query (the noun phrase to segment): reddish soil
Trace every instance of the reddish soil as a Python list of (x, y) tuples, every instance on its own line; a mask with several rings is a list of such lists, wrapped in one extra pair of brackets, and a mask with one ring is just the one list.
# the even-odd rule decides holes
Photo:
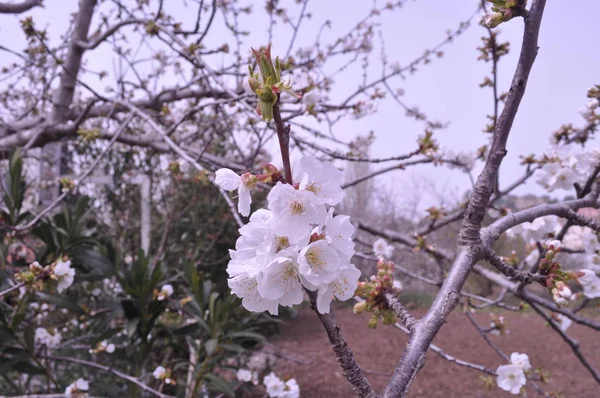
[[(355, 396), (350, 386), (343, 376), (328, 344), (326, 335), (312, 310), (302, 307), (294, 319), (286, 321), (282, 327), (280, 336), (273, 341), (281, 356), (277, 361), (275, 370), (278, 375), (295, 377), (300, 385), (302, 397), (315, 398), (343, 398)], [(547, 384), (539, 384), (546, 393), (559, 392), (563, 398), (600, 398), (600, 388), (562, 339), (546, 325), (544, 320), (534, 313), (521, 314), (509, 312), (503, 313), (510, 332), (507, 336), (489, 336), (508, 356), (512, 352), (528, 353), (533, 368), (540, 367), (551, 375)], [(382, 392), (405, 346), (407, 339), (403, 332), (393, 327), (381, 325), (373, 331), (367, 327), (368, 315), (355, 316), (349, 307), (340, 306), (335, 313), (338, 322), (361, 367), (366, 370), (368, 379), (377, 392)], [(430, 350), (425, 365), (410, 390), (409, 397), (443, 398), (462, 397), (509, 397), (514, 396), (495, 387), (487, 392), (480, 377), (482, 372), (450, 363)], [(494, 370), (504, 362), (493, 349), (489, 347), (463, 314), (455, 312), (449, 316), (448, 321), (434, 341), (444, 351), (461, 359), (483, 365)], [(596, 369), (600, 369), (600, 340), (597, 332), (574, 323), (568, 331), (569, 335), (578, 340), (584, 353)], [(487, 327), (490, 322), (489, 313), (479, 313), (474, 316), (482, 327)], [(527, 393), (530, 397), (539, 396), (528, 382)]]

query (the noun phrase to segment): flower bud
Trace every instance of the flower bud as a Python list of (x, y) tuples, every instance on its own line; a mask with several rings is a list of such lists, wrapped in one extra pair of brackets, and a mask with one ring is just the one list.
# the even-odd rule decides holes
[(548, 243), (548, 250), (551, 250), (557, 252), (560, 250), (561, 246), (561, 241), (559, 240), (552, 240), (552, 241)]
[(487, 15), (484, 22), (486, 26), (490, 28), (494, 28), (498, 26), (502, 21), (504, 16), (502, 13), (498, 12)]
[(374, 329), (377, 327), (378, 323), (378, 316), (374, 315), (369, 319), (368, 323), (368, 327), (372, 329)]
[(256, 176), (248, 172), (247, 172), (241, 175), (241, 177), (242, 184), (244, 184), (247, 188), (251, 189), (254, 188), (258, 180)]
[(356, 315), (363, 313), (367, 308), (367, 303), (363, 301), (361, 302), (359, 302), (354, 305), (353, 310), (354, 314), (358, 314)]

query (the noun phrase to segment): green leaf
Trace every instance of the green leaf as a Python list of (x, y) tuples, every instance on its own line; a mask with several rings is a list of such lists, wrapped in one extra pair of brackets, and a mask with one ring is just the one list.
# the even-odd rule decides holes
[(262, 335), (258, 333), (249, 331), (237, 331), (239, 332), (234, 332), (226, 334), (224, 337), (234, 339), (243, 339), (253, 341), (261, 342), (266, 340), (266, 338)]
[(219, 392), (224, 393), (228, 397), (235, 398), (235, 391), (231, 387), (227, 381), (221, 377), (213, 374), (206, 374), (204, 378), (208, 381), (207, 386), (210, 390)]
[(24, 342), (30, 356), (34, 356), (35, 352), (34, 331), (34, 324), (30, 324), (25, 328), (24, 333)]

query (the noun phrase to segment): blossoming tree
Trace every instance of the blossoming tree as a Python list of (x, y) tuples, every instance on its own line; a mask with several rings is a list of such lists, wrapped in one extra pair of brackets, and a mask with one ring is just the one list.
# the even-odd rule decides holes
[[(506, 329), (502, 316), (493, 316), (489, 329), (479, 325), (470, 312), (492, 306), (518, 311), (524, 308), (505, 303), (510, 294), (537, 312), (564, 341), (598, 384), (600, 375), (568, 331), (572, 322), (600, 331), (600, 322), (580, 312), (600, 295), (598, 221), (578, 210), (600, 207), (600, 151), (585, 146), (597, 127), (600, 85), (588, 90), (589, 102), (580, 111), (587, 125), (579, 129), (566, 125), (553, 135), (551, 148), (540, 157), (524, 157), (525, 174), (505, 189), (499, 185), (498, 173), (507, 149), (507, 141), (536, 58), (545, 0), (489, 0), (481, 24), (487, 32), (480, 58), (493, 64), (493, 76), (481, 85), (494, 88), (494, 104), (489, 145), (465, 154), (440, 149), (433, 132), (443, 126), (401, 100), (399, 93), (390, 89), (390, 80), (425, 65), (470, 24), (470, 18), (438, 45), (407, 66), (389, 65), (382, 76), (367, 81), (367, 67), (363, 67), (364, 81), (346, 100), (332, 104), (326, 97), (334, 83), (331, 76), (317, 71), (327, 63), (341, 58), (341, 71), (361, 58), (368, 64), (377, 16), (403, 6), (403, 0), (376, 7), (345, 36), (321, 46), (292, 49), (303, 20), (310, 17), (307, 0), (298, 2), (299, 14), (294, 22), (278, 1), (267, 1), (270, 40), (277, 21), (292, 27), (288, 51), (279, 58), (270, 44), (244, 54), (240, 19), (253, 9), (231, 1), (197, 2), (197, 17), (189, 28), (168, 13), (167, 1), (138, 2), (81, 0), (65, 44), (54, 45), (30, 16), (20, 21), (28, 46), (23, 54), (2, 45), (0, 49), (20, 59), (11, 87), (3, 95), (0, 149), (11, 152), (5, 180), (2, 217), (3, 261), (13, 273), (2, 278), (2, 332), (7, 360), (29, 377), (5, 383), (17, 393), (51, 393), (60, 389), (67, 396), (87, 396), (102, 383), (74, 377), (67, 383), (54, 376), (62, 361), (101, 371), (125, 383), (106, 394), (194, 397), (214, 391), (232, 396), (249, 385), (262, 384), (270, 397), (299, 397), (301, 388), (295, 379), (281, 380), (276, 371), (263, 374), (241, 367), (222, 378), (235, 355), (223, 356), (223, 351), (244, 351), (242, 344), (259, 339), (254, 318), (242, 316), (235, 297), (248, 312), (278, 315), (281, 307), (294, 307), (308, 299), (327, 336), (344, 376), (359, 397), (405, 397), (431, 350), (448, 360), (448, 366), (464, 366), (484, 373), (486, 382), (517, 395), (528, 385), (547, 396), (526, 353), (505, 353), (494, 346), (487, 334), (503, 334)], [(157, 159), (166, 160), (175, 184), (187, 178), (218, 196), (239, 228), (239, 236), (226, 261), (227, 284), (232, 295), (213, 294), (198, 269), (207, 255), (168, 276), (162, 273), (170, 220), (165, 223), (156, 252), (123, 256), (113, 253), (101, 253), (122, 268), (98, 287), (98, 293), (68, 301), (63, 296), (77, 286), (86, 264), (101, 264), (99, 249), (82, 261), (76, 248), (92, 241), (74, 228), (68, 217), (49, 219), (63, 201), (88, 188), (85, 180), (98, 168), (117, 175), (109, 154), (134, 145), (133, 165), (153, 174)], [(451, 210), (433, 207), (427, 209), (429, 223), (407, 234), (369, 224), (340, 212), (347, 190), (385, 172), (428, 163), (470, 171), (476, 159), (485, 163), (464, 205)], [(375, 111), (374, 104), (385, 97), (384, 88), (413, 118), (426, 122), (425, 132), (408, 153), (377, 160), (360, 151), (361, 140), (345, 143), (304, 122), (302, 116), (312, 116), (332, 130), (343, 117), (360, 117)], [(410, 336), (397, 364), (384, 391), (374, 391), (332, 315), (332, 302), (355, 300), (354, 312), (371, 314), (368, 326), (393, 325)], [(496, 369), (452, 357), (431, 342), (459, 303), (464, 303), (466, 317), (506, 363)], [(576, 198), (514, 211), (500, 207), (501, 199), (533, 176), (545, 190), (573, 190)], [(497, 25), (524, 24), (520, 54), (508, 94), (500, 97), (495, 71), (508, 46), (498, 42)], [(436, 297), (424, 316), (416, 318), (400, 300), (401, 278), (413, 278), (436, 287)], [(89, 78), (104, 79), (108, 72), (86, 69), (83, 56), (106, 44), (121, 64), (114, 76), (117, 84), (102, 95)], [(444, 269), (435, 280), (392, 260), (396, 246), (405, 246)], [(229, 65), (217, 69), (209, 57), (230, 52), (230, 43), (213, 46), (204, 40), (219, 12), (236, 48)], [(334, 162), (396, 163), (348, 183)], [(39, 208), (25, 209), (24, 166), (40, 167)], [(500, 255), (497, 241), (503, 236), (522, 238), (531, 250), (524, 258)], [(472, 272), (498, 287), (501, 293), (493, 299), (470, 293), (464, 284)], [(123, 49), (128, 34), (139, 34), (144, 45), (149, 41), (160, 46), (148, 59)], [(432, 243), (430, 237), (457, 221), (461, 228), (451, 250)], [(90, 357), (57, 355), (67, 347), (60, 333), (70, 334), (69, 345), (81, 338)], [(0, 4), (0, 13), (21, 14), (42, 4), (38, 0)], [(117, 326), (88, 336), (76, 334), (107, 313), (116, 315), (99, 320)], [(75, 153), (70, 166), (77, 178), (65, 177), (60, 165), (64, 153)], [(28, 240), (31, 230), (46, 244), (46, 252), (37, 256)], [(566, 236), (581, 227), (583, 248), (568, 247)], [(115, 369), (105, 356), (121, 352), (128, 372)], [(358, 259), (377, 264), (374, 275), (357, 266)], [(118, 309), (102, 301), (103, 295), (119, 297)], [(45, 327), (51, 309), (65, 309)], [(374, 242), (371, 246), (354, 239), (360, 232)], [(93, 15), (101, 15), (95, 33), (91, 33)], [(253, 326), (251, 331), (235, 329), (244, 322)], [(303, 154), (296, 162), (291, 159), (294, 148)], [(268, 151), (268, 142), (277, 141), (277, 151)], [(165, 355), (154, 356), (162, 341)], [(171, 192), (166, 189), (155, 196), (165, 197)], [(218, 243), (215, 237), (206, 252)], [(566, 266), (575, 259), (579, 266)], [(166, 77), (178, 76), (176, 83)]]

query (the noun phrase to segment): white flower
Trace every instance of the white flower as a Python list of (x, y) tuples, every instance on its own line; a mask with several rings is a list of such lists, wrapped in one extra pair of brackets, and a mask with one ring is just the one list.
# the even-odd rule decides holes
[(594, 271), (587, 269), (582, 269), (577, 272), (580, 274), (584, 274), (577, 278), (579, 282), (582, 286), (584, 286), (596, 283), (600, 278), (596, 275)]
[(395, 279), (392, 284), (393, 288), (400, 290), (401, 290), (403, 286), (402, 285), (401, 281)]
[(330, 162), (322, 162), (312, 157), (302, 157), (294, 169), (295, 180), (300, 181), (299, 186), (299, 190), (306, 190), (314, 193), (316, 197), (316, 202), (334, 206), (338, 204), (343, 200), (345, 194), (341, 187), (343, 179), (343, 174)]
[(532, 250), (524, 260), (527, 265), (532, 266), (533, 266), (539, 262), (539, 252), (536, 248), (535, 250)]
[(587, 107), (580, 107), (578, 110), (578, 111), (581, 115), (583, 118), (588, 119), (594, 114), (593, 111), (593, 110), (586, 106)]
[(355, 229), (350, 221), (350, 217), (346, 215), (341, 215), (333, 216), (333, 208), (329, 208), (328, 217), (324, 228), (326, 240), (337, 252), (341, 262), (345, 263), (349, 263), (354, 254), (354, 248), (355, 244), (351, 239)]
[(284, 306), (290, 306), (299, 304), (303, 301), (304, 297), (299, 275), (297, 259), (298, 255), (296, 251), (292, 249), (287, 249), (277, 254), (281, 256), (271, 261), (257, 276), (258, 285), (257, 287), (259, 294), (267, 300), (273, 300)]
[(293, 379), (290, 379), (285, 382), (283, 391), (277, 396), (280, 398), (299, 398), (300, 396), (300, 390), (296, 380), (292, 378)]
[(586, 106), (588, 109), (592, 110), (596, 109), (599, 105), (600, 104), (597, 98), (591, 98)]
[(238, 210), (241, 215), (246, 216), (250, 214), (251, 197), (250, 193), (250, 189), (254, 186), (256, 182), (249, 173), (245, 173), (244, 175), (240, 176), (230, 169), (224, 168), (215, 171), (215, 183), (225, 190), (229, 191), (238, 190)]
[(358, 284), (361, 273), (353, 264), (349, 264), (341, 269), (338, 277), (328, 284), (321, 285), (318, 291), (317, 300), (317, 308), (320, 313), (330, 313), (330, 304), (334, 297), (341, 301), (345, 301), (353, 297)]
[(275, 375), (272, 371), (270, 374), (264, 377), (263, 382), (266, 388), (267, 394), (271, 397), (280, 397), (280, 394), (284, 391), (285, 383)]
[(261, 296), (258, 290), (258, 286), (257, 275), (260, 271), (251, 264), (250, 265), (247, 271), (239, 273), (235, 275), (230, 274), (231, 278), (228, 279), (228, 285), (233, 293), (242, 299), (242, 304), (248, 311), (259, 312), (268, 311), (273, 315), (278, 315), (278, 302), (274, 300), (268, 300)]
[(111, 343), (106, 346), (105, 351), (110, 354), (111, 352), (112, 354), (115, 350), (115, 348), (114, 344)]
[(246, 369), (238, 369), (237, 373), (236, 371), (236, 376), (239, 381), (246, 382), (250, 382), (252, 379), (252, 373), (250, 370)]
[(156, 379), (162, 379), (166, 374), (166, 369), (162, 366), (158, 366), (153, 372), (153, 377)]
[(169, 297), (173, 294), (173, 289), (172, 285), (168, 284), (162, 286), (157, 298), (158, 301), (161, 301)]
[(553, 322), (557, 325), (562, 332), (566, 332), (566, 331), (570, 326), (572, 323), (571, 319), (561, 314), (557, 313), (552, 317), (554, 318)]
[(600, 279), (598, 279), (594, 282), (583, 286), (583, 294), (587, 297), (591, 299), (596, 298), (600, 298)]
[(325, 221), (326, 213), (325, 207), (317, 200), (317, 196), (312, 192), (304, 190), (297, 190), (288, 184), (283, 184), (279, 182), (276, 186), (272, 188), (268, 196), (269, 208), (273, 213), (273, 218), (271, 221), (271, 227), (274, 233), (281, 236), (286, 236), (292, 239), (298, 238), (304, 236), (310, 228), (310, 223), (321, 224)]
[(75, 274), (75, 270), (70, 267), (71, 263), (69, 260), (65, 261), (59, 260), (54, 267), (54, 274), (58, 279), (57, 290), (59, 294), (73, 284)]
[(303, 96), (302, 101), (304, 103), (308, 106), (315, 105), (320, 102), (322, 98), (317, 92), (313, 90)]
[(47, 329), (43, 328), (36, 328), (34, 338), (35, 343), (39, 345), (44, 345), (49, 348), (56, 348), (60, 343), (62, 337), (60, 333), (54, 331), (54, 334), (50, 334)]
[(332, 247), (324, 240), (319, 240), (310, 244), (300, 251), (299, 262), (299, 270), (301, 275), (311, 284), (318, 286), (323, 284), (332, 282), (339, 274), (340, 266), (340, 260), (336, 250)]
[(549, 242), (547, 246), (549, 251), (550, 250), (556, 251), (559, 250), (561, 247), (561, 241), (559, 240), (553, 240)]
[(507, 235), (510, 237), (514, 237), (521, 236), (525, 241), (532, 242), (539, 241), (549, 233), (553, 232), (557, 232), (560, 227), (557, 216), (547, 216), (535, 219), (533, 222), (527, 222), (513, 227), (506, 231)]
[(382, 257), (387, 258), (389, 259), (392, 255), (394, 250), (393, 246), (388, 244), (383, 238), (378, 238), (373, 244), (373, 251), (377, 257)]
[(89, 382), (81, 378), (79, 378), (74, 382), (67, 387), (65, 391), (65, 395), (67, 398), (76, 397), (80, 398), (83, 397), (87, 397), (87, 392), (89, 389)]
[(524, 370), (528, 370), (532, 367), (531, 366), (528, 355), (526, 354), (521, 354), (515, 352), (511, 354), (510, 359), (512, 364)]
[(526, 384), (526, 378), (522, 368), (512, 364), (508, 365), (502, 365), (497, 368), (497, 383), (498, 387), (515, 395), (519, 394), (521, 387)]

